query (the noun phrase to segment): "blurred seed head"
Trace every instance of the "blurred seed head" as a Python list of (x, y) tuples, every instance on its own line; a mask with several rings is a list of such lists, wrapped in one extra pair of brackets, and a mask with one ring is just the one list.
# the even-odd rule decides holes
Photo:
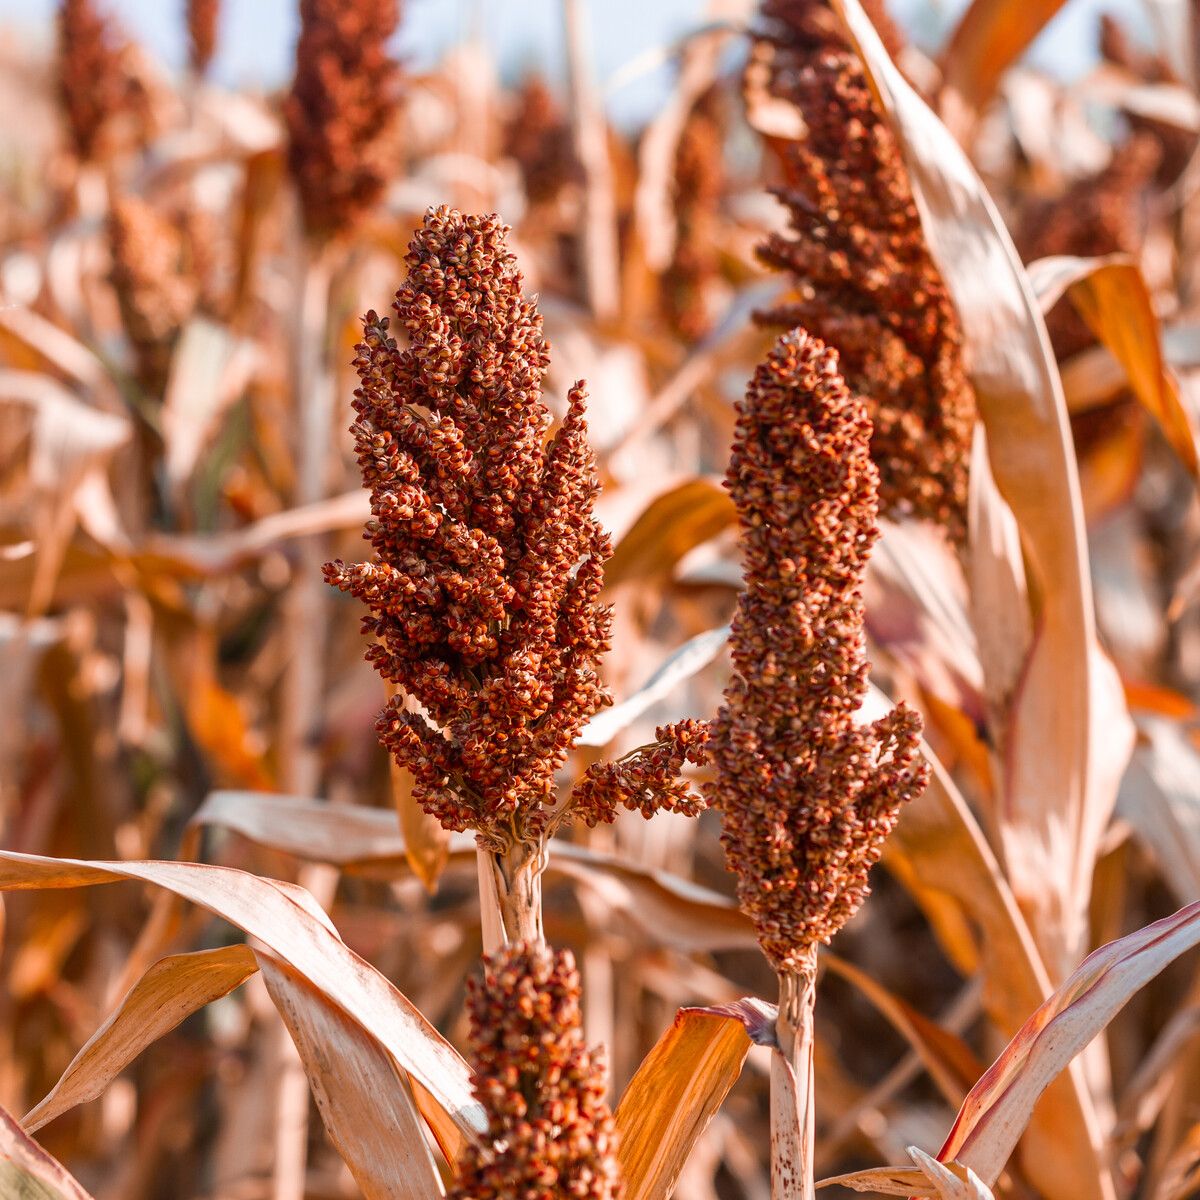
[[(1089, 257), (1120, 253), (1139, 256), (1144, 241), (1155, 172), (1161, 160), (1161, 150), (1155, 138), (1143, 132), (1130, 137), (1116, 147), (1108, 165), (1096, 175), (1074, 181), (1059, 197), (1028, 204), (1015, 237), (1025, 262), (1056, 255)], [(1063, 360), (1095, 343), (1095, 337), (1069, 301), (1059, 302), (1046, 318), (1055, 353)]]
[(400, 70), (387, 46), (399, 23), (399, 0), (300, 0), (301, 30), (297, 46), (296, 73), (284, 108), (289, 138), (288, 163), (299, 192), (305, 229), (318, 242), (351, 233), (381, 198), (390, 174), (389, 136), (397, 113), (400, 90)]
[(517, 95), (514, 109), (504, 128), (503, 155), (514, 160), (519, 168), (527, 197), (532, 205), (542, 205), (554, 202), (565, 188), (583, 182), (582, 171), (574, 149), (572, 131), (563, 109), (542, 77), (534, 73), (524, 80)]
[(187, 14), (190, 66), (197, 76), (202, 76), (206, 73), (215, 51), (220, 13), (220, 0), (189, 0)]
[(78, 158), (86, 162), (101, 162), (109, 152), (113, 120), (129, 109), (130, 101), (123, 40), (109, 16), (98, 8), (94, 0), (62, 0), (58, 12), (58, 92), (71, 145)]
[(754, 375), (739, 411), (727, 484), (738, 511), (746, 584), (734, 618), (731, 642), (734, 675), (712, 729), (709, 753), (715, 774), (708, 798), (721, 809), (726, 860), (737, 874), (739, 901), (753, 920), (766, 955), (780, 972), (798, 969), (811, 945), (828, 941), (857, 910), (868, 893), (867, 878), (904, 803), (924, 790), (926, 769), (919, 752), (920, 718), (903, 705), (871, 725), (859, 726), (854, 718), (866, 691), (863, 583), (869, 553), (877, 537), (878, 473), (869, 453), (871, 426), (865, 403), (839, 376), (837, 353), (801, 329), (784, 335)]
[(685, 341), (697, 341), (710, 331), (714, 317), (713, 289), (720, 276), (719, 234), (721, 227), (721, 204), (727, 182), (724, 161), (724, 131), (718, 91), (709, 89), (694, 106), (683, 127), (676, 156), (674, 202), (677, 225), (675, 251), (663, 281), (665, 316), (672, 329)]
[(758, 53), (769, 69), (769, 92), (797, 107), (807, 130), (801, 141), (772, 140), (785, 179), (777, 194), (788, 210), (790, 233), (770, 236), (760, 252), (767, 265), (791, 274), (796, 290), (788, 301), (758, 316), (763, 323), (787, 328), (804, 327), (838, 350), (846, 383), (867, 402), (874, 427), (870, 449), (880, 472), (879, 499), (885, 515), (915, 515), (946, 526), (957, 539), (964, 535), (969, 453), (975, 413), (974, 396), (964, 367), (962, 330), (948, 294), (927, 247), (900, 150), (891, 129), (877, 109), (861, 63), (845, 41), (826, 0), (764, 0)]
[(489, 1127), (481, 1145), (465, 1148), (449, 1200), (557, 1200), (564, 1196), (583, 1200), (617, 1200), (623, 1193), (615, 1154), (618, 1135), (605, 1099), (605, 1065), (602, 1051), (584, 1046), (580, 1005), (580, 978), (570, 951), (555, 952), (541, 944), (511, 944), (485, 959), (484, 979), (468, 983), (469, 1047), (475, 1095), (487, 1112)]
[(134, 196), (121, 196), (112, 202), (108, 224), (112, 262), (110, 278), (119, 304), (123, 326), (134, 352), (137, 381), (151, 398), (161, 399), (166, 387), (174, 348), (181, 328), (196, 307), (199, 292), (196, 276), (190, 268), (186, 231), (146, 201)]

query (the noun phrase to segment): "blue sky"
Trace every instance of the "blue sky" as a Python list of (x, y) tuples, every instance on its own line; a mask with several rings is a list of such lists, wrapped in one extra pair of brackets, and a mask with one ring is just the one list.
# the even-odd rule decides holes
[[(418, 66), (430, 63), (449, 44), (462, 38), (482, 13), (486, 36), (507, 71), (535, 61), (555, 72), (561, 68), (561, 0), (404, 0), (405, 17), (399, 49)], [(297, 23), (298, 0), (224, 0), (221, 33), (215, 72), (223, 83), (238, 86), (275, 87), (289, 78)], [(590, 4), (597, 69), (602, 82), (645, 51), (669, 42), (682, 31), (704, 20), (705, 0), (593, 0)], [(1139, 0), (1070, 0), (1034, 48), (1034, 61), (1069, 77), (1087, 68), (1094, 49), (1098, 11), (1115, 10), (1145, 21)], [(184, 0), (100, 0), (168, 66), (177, 67), (186, 59), (183, 25)], [(42, 40), (49, 37), (57, 0), (0, 0), (0, 23)], [(635, 122), (653, 110), (661, 93), (662, 77), (651, 73), (611, 93), (609, 101), (618, 120)], [(917, 20), (925, 32), (946, 28), (966, 0), (892, 0), (893, 11), (907, 21)]]

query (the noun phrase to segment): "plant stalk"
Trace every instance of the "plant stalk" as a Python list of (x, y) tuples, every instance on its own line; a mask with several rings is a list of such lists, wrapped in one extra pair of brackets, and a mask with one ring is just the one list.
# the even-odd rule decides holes
[(542, 841), (528, 843), (519, 841), (503, 852), (480, 850), (481, 904), (483, 911), (485, 953), (492, 953), (502, 944), (521, 942), (540, 943), (544, 941), (542, 909), (542, 881), (547, 859), (547, 849)]
[(813, 1019), (816, 989), (816, 949), (812, 946), (800, 970), (779, 974), (779, 1011), (776, 1028), (778, 1046), (772, 1055), (771, 1076), (771, 1172), (773, 1200), (814, 1200), (814, 1145), (815, 1141), (813, 1065), (814, 1037)]

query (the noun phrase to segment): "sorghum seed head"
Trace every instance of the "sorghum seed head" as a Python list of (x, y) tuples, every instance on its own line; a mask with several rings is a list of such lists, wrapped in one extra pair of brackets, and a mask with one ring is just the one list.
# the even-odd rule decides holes
[(806, 129), (802, 141), (772, 140), (786, 181), (777, 194), (789, 212), (790, 234), (771, 235), (759, 253), (768, 265), (790, 273), (797, 288), (792, 298), (758, 317), (763, 323), (784, 328), (803, 327), (838, 349), (845, 382), (866, 401), (873, 421), (871, 451), (880, 473), (880, 503), (885, 514), (911, 514), (940, 523), (960, 539), (965, 529), (968, 461), (975, 413), (974, 396), (963, 364), (961, 327), (947, 291), (928, 250), (897, 140), (877, 108), (861, 63), (843, 37), (826, 0), (765, 0), (757, 56), (768, 65), (770, 92), (798, 108)]
[(96, 7), (95, 0), (62, 0), (58, 14), (58, 91), (72, 147), (79, 159), (90, 162), (102, 159), (107, 151), (112, 121), (130, 107), (129, 85), (120, 38), (110, 19)]
[(288, 163), (299, 192), (305, 226), (311, 238), (321, 241), (350, 232), (377, 203), (389, 179), (388, 145), (399, 97), (399, 68), (389, 54), (388, 43), (399, 22), (399, 0), (300, 0), (301, 30), (297, 46), (295, 78), (284, 108), (289, 138)]
[(737, 875), (739, 898), (771, 963), (782, 972), (799, 968), (808, 947), (829, 940), (857, 909), (868, 892), (867, 877), (904, 802), (922, 791), (927, 771), (919, 753), (920, 717), (902, 705), (872, 725), (859, 726), (854, 719), (867, 687), (862, 586), (868, 555), (877, 537), (878, 473), (869, 452), (871, 427), (865, 404), (839, 376), (837, 354), (801, 329), (783, 336), (753, 377), (739, 412), (727, 483), (738, 512), (747, 583), (735, 613), (731, 638), (733, 678), (711, 732), (708, 754), (715, 772), (709, 801), (720, 807), (727, 860)]
[(570, 952), (555, 952), (540, 943), (511, 944), (485, 959), (484, 980), (468, 983), (469, 1041), (474, 1093), (488, 1114), (489, 1126), (481, 1144), (466, 1148), (449, 1200), (558, 1200), (565, 1196), (585, 1200), (618, 1200), (623, 1191), (616, 1159), (616, 1129), (605, 1100), (605, 1068), (602, 1054), (584, 1046), (580, 1006), (580, 979)]

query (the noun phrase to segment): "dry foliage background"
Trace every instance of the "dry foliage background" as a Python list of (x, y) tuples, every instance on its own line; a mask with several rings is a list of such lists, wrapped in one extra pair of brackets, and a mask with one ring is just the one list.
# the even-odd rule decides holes
[[(5, 900), (0, 1101), (80, 1183), (67, 1182), (10, 1120), (0, 1141), (5, 1196), (30, 1174), (54, 1197), (284, 1199), (438, 1194), (437, 1162), (464, 1138), (463, 990), (483, 947), (474, 843), (424, 818), (374, 738), (383, 687), (364, 659), (358, 606), (320, 582), (322, 561), (357, 557), (367, 508), (347, 430), (359, 314), (391, 303), (409, 235), (431, 203), (502, 215), (554, 346), (548, 397), (585, 376), (604, 485), (598, 513), (617, 544), (606, 578), (617, 619), (607, 676), (619, 702), (590, 726), (567, 771), (648, 741), (656, 724), (714, 713), (725, 681), (724, 632), (741, 581), (730, 502), (721, 487), (737, 399), (772, 338), (749, 319), (787, 286), (754, 252), (783, 222), (773, 144), (803, 135), (795, 114), (743, 66), (756, 13), (746, 0), (713, 0), (665, 57), (676, 76), (659, 114), (634, 136), (606, 125), (579, 0), (565, 0), (569, 84), (500, 80), (486, 44), (463, 42), (427, 75), (403, 70), (399, 125), (386, 146), (388, 189), (350, 236), (315, 254), (287, 170), (282, 98), (229, 94), (195, 72), (173, 81), (133, 45), (119, 55), (119, 115), (94, 147), (64, 137), (55, 65), (4, 45), (0, 189), (0, 766)], [(866, 605), (874, 684), (923, 713), (934, 779), (904, 814), (866, 906), (823, 959), (816, 1020), (816, 1172), (829, 1177), (937, 1152), (967, 1098), (943, 1158), (972, 1166), (972, 1183), (927, 1165), (869, 1178), (888, 1194), (1173, 1200), (1200, 1194), (1200, 974), (1184, 950), (1200, 933), (1200, 651), (1196, 412), (1200, 372), (1197, 19), (1189, 4), (1147, 1), (1144, 29), (1104, 24), (1102, 64), (1069, 86), (1015, 64), (1061, 2), (975, 0), (940, 53), (880, 45), (856, 0), (838, 3), (902, 145), (931, 249), (961, 316), (981, 417), (972, 464), (969, 536), (958, 548), (929, 522), (888, 523), (872, 561)], [(751, 1046), (738, 1019), (676, 1011), (774, 995), (773, 977), (735, 904), (712, 810), (698, 820), (633, 814), (555, 845), (546, 882), (546, 938), (577, 953), (588, 1043), (606, 1043), (633, 1196), (720, 1200), (769, 1197), (768, 1047)], [(981, 1093), (975, 1082), (1036, 1008), (1070, 978), (1055, 1047), (1025, 1034)], [(1087, 952), (1178, 911), (1179, 918), (1071, 976)], [(672, 1027), (649, 1082), (627, 1094), (639, 1063)], [(336, 934), (412, 1002), (349, 965)], [(325, 1092), (317, 1109), (280, 1010)], [(37, 863), (27, 855), (123, 864), (108, 868)], [(368, 1180), (370, 1153), (394, 1173), (390, 1185)], [(68, 85), (89, 96), (111, 83), (95, 75)]]

